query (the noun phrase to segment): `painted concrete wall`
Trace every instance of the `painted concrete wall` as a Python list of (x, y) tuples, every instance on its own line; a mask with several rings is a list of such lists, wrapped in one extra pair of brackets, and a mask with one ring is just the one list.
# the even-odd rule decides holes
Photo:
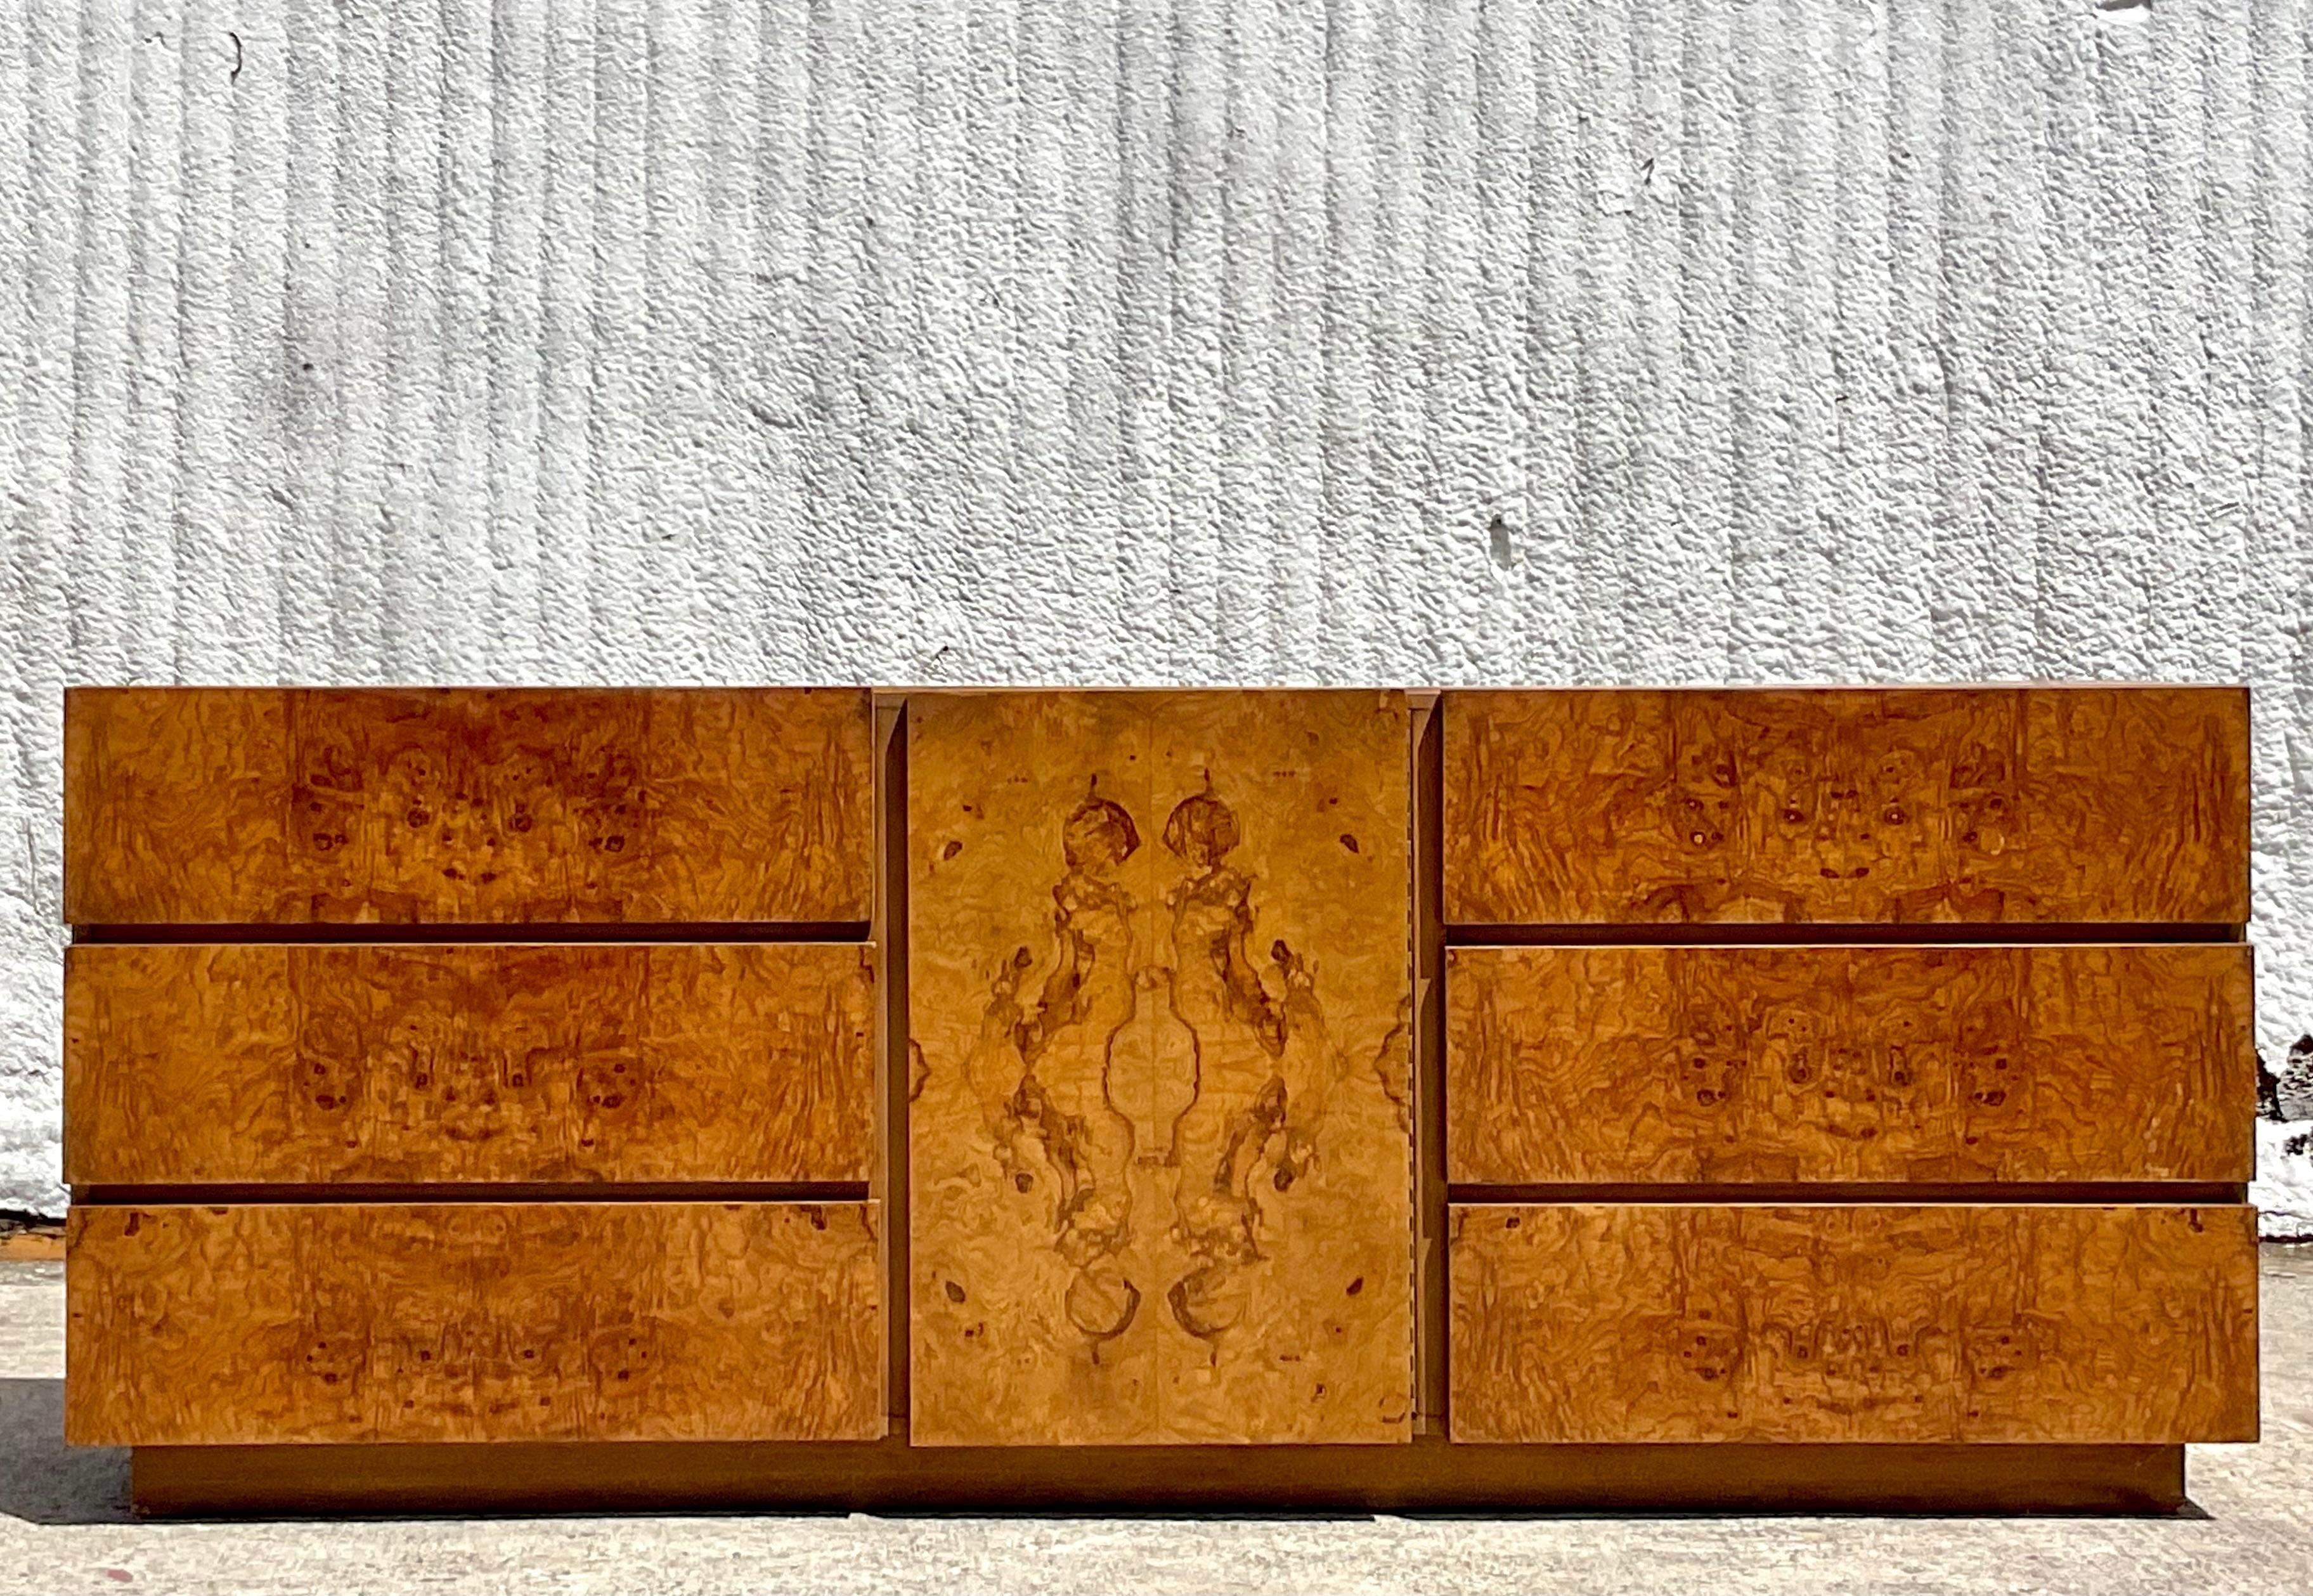
[(1395, 0), (759, 4), (756, 0), (339, 5), (330, 0), (28, 0), (0, 16), (0, 1205), (57, 1205), (59, 685), (88, 682), (1710, 682), (2145, 677), (2254, 683), (2263, 1037), (2273, 1056), (2313, 1023), (2313, 410), (2308, 410), (2313, 10), (2304, 0), (1462, 4)]

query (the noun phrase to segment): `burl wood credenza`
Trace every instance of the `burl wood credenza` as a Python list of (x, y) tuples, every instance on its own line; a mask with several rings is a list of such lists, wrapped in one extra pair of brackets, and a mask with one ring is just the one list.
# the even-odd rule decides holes
[(67, 1439), (133, 1448), (134, 1499), (152, 1512), (676, 1506), (2167, 1508), (2183, 1502), (2185, 1443), (2255, 1439), (2257, 1405), (2247, 695), (2237, 689), (2030, 687), (1850, 691), (1123, 692), (75, 690), (66, 700)]

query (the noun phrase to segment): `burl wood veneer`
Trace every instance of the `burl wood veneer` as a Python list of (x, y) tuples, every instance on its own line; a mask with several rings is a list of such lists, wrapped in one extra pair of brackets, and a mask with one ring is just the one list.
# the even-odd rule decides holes
[(873, 848), (872, 709), (866, 692), (821, 690), (465, 690), (74, 689), (66, 703), (65, 913), (72, 924), (381, 922), (734, 921), (865, 922), (871, 910)]
[(2248, 919), (2247, 695), (2238, 688), (2036, 688), (1782, 691), (1779, 690), (1602, 690), (1452, 692), (1444, 695), (1444, 918), (1455, 924), (1605, 925), (1665, 922), (2154, 921), (2236, 925)]
[(1469, 1183), (2157, 1181), (2243, 1183), (2251, 1177), (2256, 1081), (2250, 949), (2234, 945), (2011, 948), (1460, 948), (1447, 954), (1447, 1107), (1450, 1179)]
[(916, 694), (909, 703), (912, 1435), (919, 1444), (1001, 1444), (1401, 1441), (1411, 1415), (1408, 780), (1407, 706), (1397, 692)]
[(65, 1176), (75, 1185), (479, 1182), (867, 1181), (875, 1165), (875, 948), (861, 943), (471, 946), (78, 946), (66, 951)]
[(1451, 1227), (1453, 1433), (1457, 1442), (1632, 1442), (2175, 1443), (2255, 1440), (2257, 1431), (2256, 1219), (2248, 1207), (2040, 1205), (1483, 1205), (1456, 1210)]
[[(2232, 939), (2247, 915), (2247, 697), (2234, 689), (2038, 689), (1448, 692), (1424, 725), (1420, 865), (1411, 859), (1409, 706), (1396, 692), (912, 692), (901, 707), (854, 692), (97, 690), (66, 700), (67, 1119), (69, 1440), (134, 1446), (140, 1506), (1152, 1505), (2176, 1506), (2185, 1443), (2256, 1434), (2255, 1220), (2233, 1202), (2248, 1169), (2250, 962)], [(909, 936), (902, 967), (877, 973), (870, 919)]]
[(615, 1203), (75, 1207), (68, 1222), (66, 1439), (74, 1443), (154, 1445), (237, 1442), (874, 1439), (884, 1430), (876, 1204)]

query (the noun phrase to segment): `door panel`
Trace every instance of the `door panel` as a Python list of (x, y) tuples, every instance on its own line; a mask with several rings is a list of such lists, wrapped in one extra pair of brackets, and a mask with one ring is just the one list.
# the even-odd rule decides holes
[(1402, 694), (1369, 692), (918, 694), (910, 702), (912, 1433), (918, 1442), (1001, 1444), (1396, 1441), (1410, 1433), (1408, 723)]

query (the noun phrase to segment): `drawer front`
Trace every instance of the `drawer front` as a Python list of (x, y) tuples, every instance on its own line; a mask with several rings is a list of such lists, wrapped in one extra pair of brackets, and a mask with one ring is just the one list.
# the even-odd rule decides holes
[(918, 1443), (1026, 1445), (1403, 1441), (1411, 1434), (1412, 1257), (1406, 1011), (1409, 1004), (1408, 721), (1402, 694), (1348, 692), (919, 695), (910, 702), (911, 1432)]
[(71, 1184), (865, 1181), (874, 1166), (875, 1007), (874, 948), (862, 944), (606, 945), (602, 946), (76, 946), (66, 956), (66, 1177)]
[(2257, 1425), (2255, 1212), (2245, 1207), (2036, 1205), (1695, 1205), (1689, 1204), (1464, 1206), (1451, 1216), (1451, 1427), (1458, 1442), (2054, 1442), (2152, 1444), (2255, 1440)]
[(874, 1439), (884, 1431), (876, 1204), (473, 1204), (75, 1208), (68, 1224), (66, 1437), (73, 1443), (148, 1445), (250, 1442)]
[(1598, 690), (1447, 692), (1444, 700), (1444, 914), (1451, 923), (1596, 925), (1666, 922), (2153, 921), (2238, 924), (2248, 918), (2247, 706), (2238, 688), (2046, 688), (2003, 690), (1743, 691)]
[(2242, 945), (2000, 948), (1461, 948), (1447, 954), (1448, 1177), (1471, 1183), (2150, 1181), (2246, 1182), (2251, 1176), (2256, 1083), (2250, 949)]
[(770, 689), (633, 691), (78, 689), (66, 696), (66, 917), (72, 924), (866, 921), (872, 900), (872, 710), (866, 692)]

